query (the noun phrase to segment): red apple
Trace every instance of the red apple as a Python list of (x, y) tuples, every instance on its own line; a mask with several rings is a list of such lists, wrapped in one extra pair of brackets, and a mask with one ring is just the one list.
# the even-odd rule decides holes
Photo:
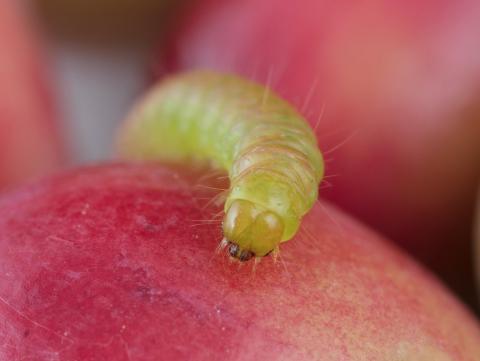
[(303, 221), (304, 231), (281, 247), (281, 259), (274, 263), (272, 257), (265, 257), (253, 273), (251, 264), (230, 263), (224, 254), (214, 253), (221, 236), (220, 226), (197, 221), (207, 217), (194, 199), (190, 184), (177, 174), (155, 165), (105, 165), (61, 174), (4, 196), (0, 206), (0, 360), (116, 360), (304, 360), (475, 361), (480, 357), (480, 328), (473, 316), (428, 273), (379, 236), (327, 204), (318, 203)]
[(18, 1), (8, 0), (0, 2), (0, 176), (0, 189), (30, 177), (42, 174), (54, 168), (59, 162), (59, 142), (54, 123), (55, 113), (45, 77), (45, 71), (42, 57), (38, 48), (37, 40), (17, 7)]
[(480, 112), (472, 108), (480, 99), (480, 24), (480, 3), (476, 0), (445, 1), (417, 0), (320, 1), (316, 0), (299, 0), (293, 7), (289, 0), (198, 1), (172, 34), (166, 56), (159, 61), (158, 73), (193, 68), (211, 68), (239, 73), (270, 85), (302, 111), (317, 131), (319, 141), (327, 159), (327, 181), (321, 195), (347, 210), (389, 236), (444, 277), (454, 288), (461, 289), (463, 283), (471, 291), (473, 283), (470, 257), (472, 213), (475, 186), (480, 176)]

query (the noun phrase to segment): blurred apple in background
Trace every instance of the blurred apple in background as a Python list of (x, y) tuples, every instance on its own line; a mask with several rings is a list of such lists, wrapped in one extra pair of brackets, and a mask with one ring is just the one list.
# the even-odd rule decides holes
[(475, 188), (480, 176), (480, 111), (473, 106), (480, 103), (480, 1), (458, 1), (402, 0), (334, 1), (300, 0), (293, 5), (287, 0), (198, 1), (173, 30), (165, 52), (163, 47), (156, 70), (158, 77), (169, 71), (193, 68), (212, 68), (239, 73), (270, 85), (297, 106), (315, 128), (327, 161), (327, 178), (320, 196), (334, 202), (393, 239), (441, 275), (451, 286), (471, 299), (473, 287), (473, 274), (471, 258), (471, 230)]
[(197, 204), (191, 185), (179, 174), (155, 165), (123, 165), (84, 168), (55, 176), (11, 193), (0, 200), (0, 338), (0, 360), (33, 359), (37, 361), (106, 360), (124, 361), (131, 360), (270, 360), (469, 361), (480, 360), (480, 330), (478, 322), (428, 273), (379, 236), (327, 204), (317, 204), (304, 220), (303, 225), (310, 232), (301, 231), (297, 237), (282, 246), (280, 260), (274, 264), (272, 257), (265, 257), (253, 273), (252, 262), (240, 266), (229, 262), (225, 254), (214, 254), (222, 233), (219, 225), (197, 223), (209, 217)]
[(46, 75), (44, 60), (38, 47), (39, 39), (35, 37), (31, 24), (25, 19), (17, 1), (0, 1), (0, 190), (24, 180), (51, 171), (59, 164), (61, 157), (60, 144), (55, 122), (56, 116)]

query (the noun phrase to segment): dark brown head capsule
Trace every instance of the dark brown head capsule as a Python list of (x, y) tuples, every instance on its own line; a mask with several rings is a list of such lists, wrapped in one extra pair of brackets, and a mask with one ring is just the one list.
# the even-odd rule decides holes
[(238, 245), (233, 243), (229, 243), (228, 250), (229, 253), (231, 257), (235, 258), (242, 262), (245, 262), (249, 260), (253, 257), (254, 257), (254, 253), (248, 250), (241, 250), (239, 246)]

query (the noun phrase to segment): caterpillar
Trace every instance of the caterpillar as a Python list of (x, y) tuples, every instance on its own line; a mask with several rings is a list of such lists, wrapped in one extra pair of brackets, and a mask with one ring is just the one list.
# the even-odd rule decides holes
[(209, 162), (212, 167), (226, 170), (230, 183), (224, 206), (223, 233), (222, 245), (227, 246), (230, 256), (244, 262), (254, 257), (262, 257), (277, 249), (280, 243), (290, 240), (298, 230), (302, 219), (318, 198), (318, 187), (324, 172), (324, 162), (314, 134), (309, 125), (291, 105), (265, 87), (235, 75), (196, 70), (169, 77), (154, 87), (134, 109), (120, 130), (118, 142), (120, 154), (127, 159), (140, 160), (165, 160), (171, 162)]

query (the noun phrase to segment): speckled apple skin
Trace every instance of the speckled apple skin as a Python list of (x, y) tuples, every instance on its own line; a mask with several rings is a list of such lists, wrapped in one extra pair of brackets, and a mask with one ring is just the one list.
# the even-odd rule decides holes
[(0, 191), (27, 179), (41, 175), (51, 171), (59, 165), (64, 157), (62, 151), (56, 122), (57, 114), (52, 97), (46, 66), (40, 47), (40, 41), (33, 26), (23, 15), (18, 1), (10, 0), (1, 0), (0, 5)]
[(318, 203), (304, 220), (307, 230), (281, 247), (281, 259), (274, 263), (271, 257), (265, 258), (252, 273), (252, 263), (239, 266), (214, 251), (222, 235), (218, 225), (195, 226), (196, 220), (205, 218), (188, 183), (178, 174), (156, 165), (115, 164), (75, 170), (49, 178), (4, 196), (0, 201), (0, 360), (70, 361), (231, 360), (263, 360), (480, 361), (480, 328), (475, 318), (429, 274), (384, 239), (326, 203)]

